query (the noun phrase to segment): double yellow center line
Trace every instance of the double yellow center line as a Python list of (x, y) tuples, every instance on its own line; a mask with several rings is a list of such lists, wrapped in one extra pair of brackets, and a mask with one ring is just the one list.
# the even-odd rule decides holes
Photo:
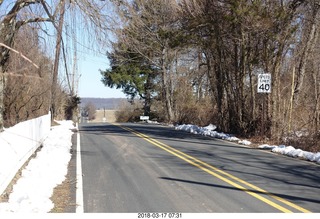
[[(179, 158), (194, 166), (223, 181), (233, 186), (238, 189), (243, 191), (250, 195), (267, 204), (283, 212), (287, 213), (291, 213), (292, 211), (271, 200), (273, 199), (290, 207), (304, 213), (311, 213), (308, 210), (301, 207), (282, 198), (272, 194), (256, 186), (241, 179), (213, 166), (198, 159), (169, 146), (133, 129), (116, 124), (115, 124), (123, 129), (128, 131), (145, 140), (158, 147)], [(264, 194), (269, 198), (266, 198), (258, 194)], [(243, 187), (246, 186), (247, 188)]]

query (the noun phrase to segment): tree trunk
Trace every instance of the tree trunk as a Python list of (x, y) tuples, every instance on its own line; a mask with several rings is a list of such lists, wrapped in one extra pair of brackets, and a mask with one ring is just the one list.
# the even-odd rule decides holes
[(295, 75), (295, 67), (293, 67), (292, 78), (292, 82), (291, 93), (290, 97), (289, 110), (289, 115), (288, 128), (288, 132), (290, 135), (291, 131), (292, 117), (293, 107), (293, 103), (294, 91)]
[[(3, 128), (4, 122), (4, 113), (5, 109), (4, 102), (5, 80), (5, 73), (7, 70), (9, 61), (10, 51), (9, 49), (3, 46), (0, 46), (0, 132)], [(13, 47), (15, 34), (17, 31), (16, 20), (16, 16), (8, 14), (5, 18), (4, 18), (2, 22), (0, 22), (0, 42), (4, 44), (10, 48)], [(15, 11), (11, 11), (12, 14)]]
[(272, 80), (272, 84), (271, 103), (272, 108), (271, 111), (271, 137), (277, 141), (280, 139), (280, 132), (279, 127), (280, 123), (279, 118), (279, 111), (278, 111), (280, 104), (280, 87), (279, 89), (280, 83), (279, 85), (280, 77), (280, 71), (281, 63), (283, 48), (283, 44), (281, 44), (280, 47), (279, 51), (276, 56), (273, 68)]
[(295, 94), (294, 99), (296, 99), (297, 95), (300, 91), (302, 87), (305, 75), (305, 72), (307, 61), (309, 57), (313, 50), (316, 43), (317, 33), (318, 35), (317, 28), (318, 19), (319, 15), (318, 14), (320, 6), (315, 6), (313, 9), (312, 18), (309, 30), (306, 34), (306, 38), (305, 45), (302, 50), (302, 54), (300, 58), (298, 69), (298, 74), (295, 86)]
[(4, 96), (5, 80), (5, 76), (2, 70), (2, 68), (0, 65), (0, 133), (3, 129), (4, 121), (3, 119), (4, 111)]
[(167, 71), (165, 67), (162, 71), (162, 75), (163, 91), (165, 100), (165, 104), (167, 112), (167, 117), (169, 122), (172, 122), (174, 118), (172, 106), (171, 101), (169, 88), (168, 84)]
[(167, 76), (169, 68), (168, 67), (168, 61), (169, 63), (168, 56), (168, 50), (167, 52), (168, 44), (168, 40), (166, 40), (164, 48), (162, 50), (162, 74), (163, 92), (165, 100), (165, 104), (167, 112), (167, 117), (169, 122), (172, 122), (174, 119), (173, 109), (170, 94), (170, 87), (171, 83), (169, 83), (168, 76)]
[(144, 111), (144, 115), (146, 116), (150, 116), (151, 108), (151, 99), (152, 101), (151, 93), (152, 81), (152, 77), (150, 73), (149, 73), (147, 77), (147, 80), (145, 84), (145, 96)]

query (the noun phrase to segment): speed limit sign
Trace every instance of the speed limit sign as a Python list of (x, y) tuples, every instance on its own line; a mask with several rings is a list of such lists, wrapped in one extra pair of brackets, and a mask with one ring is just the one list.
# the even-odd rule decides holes
[(271, 93), (271, 74), (259, 74), (258, 77), (258, 83), (257, 92), (260, 93)]

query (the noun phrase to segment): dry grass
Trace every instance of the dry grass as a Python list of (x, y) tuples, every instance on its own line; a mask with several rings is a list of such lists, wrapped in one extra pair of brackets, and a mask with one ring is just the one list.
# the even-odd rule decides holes
[[(116, 115), (116, 110), (96, 110), (95, 117), (95, 119), (90, 121), (90, 122), (116, 122), (116, 118), (115, 113)], [(103, 118), (107, 119), (104, 121)]]
[(77, 204), (73, 203), (72, 202), (70, 187), (76, 184), (74, 183), (76, 182), (71, 181), (69, 177), (67, 177), (67, 179), (63, 181), (63, 183), (54, 188), (53, 194), (50, 199), (54, 204), (54, 208), (49, 212), (52, 213), (64, 213), (68, 212), (68, 208), (71, 207), (75, 207), (76, 205)]

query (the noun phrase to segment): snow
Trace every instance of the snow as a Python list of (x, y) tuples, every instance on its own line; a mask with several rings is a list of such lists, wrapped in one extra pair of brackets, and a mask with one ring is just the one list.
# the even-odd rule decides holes
[[(71, 158), (70, 150), (72, 145), (71, 138), (74, 127), (72, 121), (60, 121), (58, 126), (53, 126), (43, 145), (43, 148), (37, 153), (35, 158), (31, 159), (29, 163), (23, 171), (21, 177), (13, 187), (13, 190), (9, 197), (9, 201), (6, 203), (0, 203), (0, 213), (7, 212), (34, 213), (47, 213), (55, 206), (50, 199), (55, 187), (63, 182), (67, 173), (68, 164)], [(218, 132), (216, 131), (216, 126), (211, 124), (205, 127), (201, 127), (188, 124), (190, 125), (183, 125), (175, 126), (175, 130), (183, 130), (193, 134), (198, 134), (226, 140), (249, 146), (251, 142), (247, 140), (242, 140), (232, 135)], [(276, 146), (276, 145), (271, 146), (267, 144), (259, 145), (259, 148), (272, 150), (272, 152), (279, 153), (289, 156), (301, 158), (315, 162), (320, 163), (320, 152), (316, 153), (307, 152), (300, 149), (296, 149), (291, 146), (280, 145)]]
[[(238, 141), (239, 143), (240, 139), (238, 138), (233, 136), (233, 135), (222, 133), (215, 131), (216, 127), (216, 126), (211, 124), (207, 126), (203, 127), (201, 127), (194, 125), (188, 124), (184, 124), (175, 127), (176, 130), (183, 130), (189, 132), (193, 134), (199, 134), (212, 137), (221, 139), (235, 142)], [(246, 141), (245, 143), (250, 143)]]
[[(209, 126), (203, 127), (199, 127), (195, 125), (189, 124), (185, 124), (183, 125), (179, 125), (174, 128), (177, 130), (183, 130), (189, 132), (193, 134), (198, 134), (212, 137), (235, 142), (245, 145), (250, 145), (251, 143), (250, 141), (246, 140), (242, 140), (233, 136), (233, 135), (222, 133), (215, 131), (216, 128), (217, 127), (211, 124)], [(278, 145), (273, 145), (263, 144), (258, 146), (261, 149), (270, 149), (272, 152), (282, 154), (287, 156), (299, 158), (310, 161), (320, 164), (320, 152), (314, 153), (297, 149), (292, 146)]]
[(282, 145), (276, 146), (267, 147), (269, 146), (260, 145), (259, 148), (271, 148), (271, 151), (277, 153), (278, 153), (292, 157), (295, 157), (318, 163), (320, 164), (320, 152), (314, 153), (306, 151), (304, 151), (300, 149), (297, 149), (293, 148), (295, 147)]
[(184, 125), (179, 125), (174, 128), (177, 130), (183, 130), (189, 132), (193, 134), (197, 134), (201, 135), (208, 136), (234, 142), (239, 142), (247, 144), (245, 145), (252, 144), (248, 141), (244, 141), (246, 142), (241, 141), (239, 138), (235, 137), (232, 135), (219, 132), (215, 131), (216, 127), (216, 126), (211, 124), (207, 126), (203, 127), (195, 126), (197, 125), (187, 124), (182, 124)]
[(70, 150), (72, 145), (71, 140), (73, 126), (72, 121), (59, 121), (59, 126), (53, 126), (50, 132), (44, 142), (41, 150), (37, 153), (35, 158), (31, 159), (27, 166), (23, 169), (22, 174), (17, 183), (13, 186), (13, 190), (9, 197), (9, 201), (6, 203), (0, 203), (0, 213), (7, 212), (32, 213), (47, 213), (55, 206), (50, 199), (53, 193), (53, 189), (64, 181), (67, 170), (68, 164), (71, 158)]

